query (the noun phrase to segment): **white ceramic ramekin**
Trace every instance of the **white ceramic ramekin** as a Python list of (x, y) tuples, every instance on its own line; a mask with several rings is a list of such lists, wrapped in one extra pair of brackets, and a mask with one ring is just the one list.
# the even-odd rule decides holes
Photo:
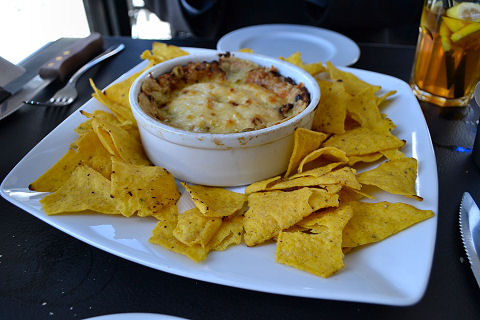
[(177, 179), (191, 183), (215, 186), (237, 186), (244, 185), (280, 174), (286, 170), (293, 145), (293, 133), (298, 127), (311, 128), (314, 113), (320, 97), (320, 89), (315, 79), (309, 74), (300, 68), (289, 63), (266, 56), (246, 53), (230, 53), (235, 57), (252, 61), (263, 67), (275, 67), (279, 73), (283, 76), (292, 78), (297, 83), (302, 83), (308, 90), (311, 102), (304, 111), (289, 120), (273, 126), (258, 130), (239, 133), (223, 134), (201, 133), (190, 132), (171, 127), (162, 123), (146, 114), (138, 104), (137, 99), (142, 83), (151, 73), (153, 77), (169, 72), (175, 65), (184, 65), (193, 61), (217, 61), (219, 52), (212, 50), (212, 53), (193, 54), (173, 59), (159, 64), (147, 70), (137, 78), (130, 89), (129, 98), (133, 113), (138, 125), (144, 148), (152, 163), (165, 168), (171, 172)]

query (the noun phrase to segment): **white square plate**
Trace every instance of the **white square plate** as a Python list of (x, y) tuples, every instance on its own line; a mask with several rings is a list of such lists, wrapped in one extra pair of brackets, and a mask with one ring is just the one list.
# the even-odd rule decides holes
[[(0, 192), (5, 199), (56, 228), (91, 245), (134, 262), (173, 274), (224, 285), (273, 293), (305, 297), (395, 305), (410, 305), (420, 300), (426, 289), (431, 268), (436, 235), (437, 217), (426, 220), (383, 241), (345, 255), (345, 268), (330, 278), (324, 279), (275, 262), (275, 244), (270, 244), (252, 248), (241, 245), (233, 247), (223, 252), (212, 252), (203, 263), (198, 264), (181, 255), (169, 251), (147, 242), (156, 223), (154, 219), (103, 215), (69, 215), (47, 216), (38, 201), (45, 193), (31, 192), (27, 186), (60, 159), (77, 136), (73, 129), (86, 119), (77, 110), (48, 135), (23, 158), (6, 177), (0, 187)], [(343, 68), (365, 81), (382, 86), (382, 91), (397, 90), (396, 94), (385, 103), (381, 110), (398, 125), (393, 134), (407, 141), (403, 150), (405, 154), (418, 159), (418, 177), (416, 183), (417, 193), (425, 199), (421, 202), (381, 192), (376, 193), (377, 201), (406, 202), (419, 208), (432, 210), (437, 214), (438, 200), (438, 183), (435, 157), (428, 129), (419, 104), (406, 83), (391, 76), (350, 68)], [(106, 108), (92, 98), (79, 109), (89, 112)], [(142, 62), (116, 81), (122, 80), (145, 67), (147, 62)], [(191, 52), (200, 52), (204, 49), (185, 48)], [(241, 192), (242, 188), (233, 189)]]

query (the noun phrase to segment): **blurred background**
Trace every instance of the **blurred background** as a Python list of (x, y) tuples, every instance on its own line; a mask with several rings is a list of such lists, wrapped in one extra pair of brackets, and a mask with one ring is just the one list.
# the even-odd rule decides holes
[(62, 37), (85, 37), (91, 32), (96, 31), (108, 36), (126, 36), (143, 39), (199, 38), (215, 41), (228, 32), (249, 25), (272, 23), (288, 23), (312, 25), (337, 31), (358, 42), (368, 42), (404, 45), (416, 43), (422, 0), (244, 0), (240, 1), (228, 0), (18, 0), (16, 1), (3, 1), (0, 5), (0, 27), (2, 31), (2, 43), (0, 47), (0, 56), (14, 63), (18, 63), (49, 42), (54, 41)]

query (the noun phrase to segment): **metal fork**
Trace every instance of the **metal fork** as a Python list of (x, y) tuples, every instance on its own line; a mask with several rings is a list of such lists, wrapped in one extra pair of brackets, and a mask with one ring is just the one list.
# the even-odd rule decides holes
[(65, 106), (69, 105), (75, 101), (78, 95), (76, 88), (76, 83), (79, 78), (89, 69), (97, 64), (121, 51), (125, 48), (124, 44), (119, 44), (119, 45), (110, 47), (101, 54), (83, 66), (76, 72), (72, 76), (64, 87), (55, 93), (48, 101), (42, 102), (32, 100), (24, 101), (24, 103), (33, 105), (50, 106)]

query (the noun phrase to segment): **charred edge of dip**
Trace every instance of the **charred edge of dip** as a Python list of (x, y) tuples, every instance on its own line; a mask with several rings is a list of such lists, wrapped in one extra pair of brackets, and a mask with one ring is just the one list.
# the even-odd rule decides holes
[[(285, 121), (297, 115), (305, 109), (310, 103), (310, 94), (302, 83), (298, 84), (291, 78), (282, 76), (275, 67), (266, 68), (250, 61), (233, 57), (228, 53), (219, 54), (219, 61), (191, 62), (183, 66), (177, 65), (169, 72), (154, 78), (152, 74), (143, 81), (138, 98), (138, 103), (147, 114), (165, 124), (185, 130), (195, 132), (230, 133), (252, 131), (272, 126)], [(187, 128), (174, 125), (168, 115), (168, 105), (175, 93), (193, 84), (215, 81), (229, 81), (234, 84), (240, 83), (258, 86), (279, 97), (284, 103), (277, 106), (277, 119), (273, 122), (264, 121), (261, 114), (252, 115), (247, 125), (228, 132), (218, 132), (210, 131), (210, 126)], [(230, 100), (231, 105), (235, 107), (239, 104)], [(230, 89), (232, 93), (235, 89)]]

